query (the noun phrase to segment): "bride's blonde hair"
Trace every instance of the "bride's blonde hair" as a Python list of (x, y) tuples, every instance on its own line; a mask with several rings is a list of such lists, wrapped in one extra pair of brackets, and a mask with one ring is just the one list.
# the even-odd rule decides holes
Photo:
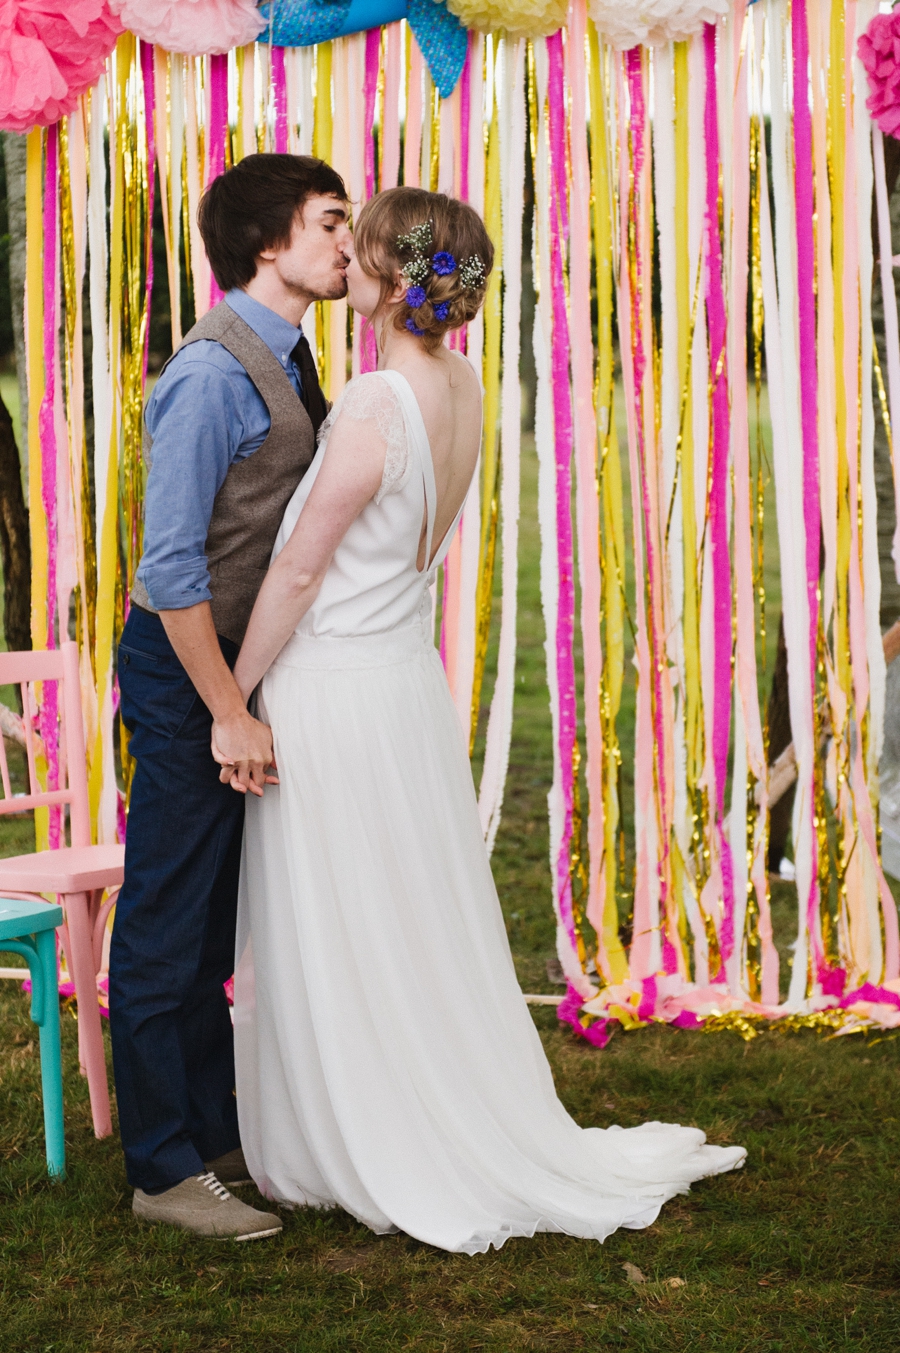
[[(381, 281), (381, 294), (376, 313), (383, 311), (396, 286), (398, 270), (406, 275), (415, 305), (405, 300), (393, 307), (392, 326), (419, 335), (427, 351), (434, 354), (448, 332), (472, 320), (483, 303), (494, 256), (493, 244), (478, 213), (464, 202), (418, 188), (401, 186), (378, 193), (365, 204), (354, 227), (354, 251), (364, 273)], [(438, 258), (438, 271), (431, 263)], [(450, 258), (454, 267), (447, 272)]]

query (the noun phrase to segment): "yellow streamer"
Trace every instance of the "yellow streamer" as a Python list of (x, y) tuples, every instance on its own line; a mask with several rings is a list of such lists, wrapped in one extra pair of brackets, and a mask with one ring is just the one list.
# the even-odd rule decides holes
[[(478, 585), (476, 596), (476, 633), (470, 733), (470, 755), (474, 747), (490, 630), (498, 516), (500, 380), (502, 321), (502, 268), (495, 266), (489, 280), (484, 307), (484, 334), (483, 380), (485, 389), (480, 541)], [(497, 121), (497, 94), (495, 85), (485, 170), (485, 222), (499, 259), (502, 255), (502, 228), (499, 155), (500, 151)]]
[(613, 984), (628, 976), (628, 960), (619, 935), (617, 842), (620, 830), (618, 784), (621, 762), (616, 722), (620, 706), (624, 669), (624, 571), (625, 549), (621, 467), (614, 417), (613, 260), (613, 188), (605, 117), (604, 63), (596, 27), (589, 21), (587, 54), (590, 104), (590, 146), (593, 228), (598, 314), (598, 344), (594, 397), (599, 438), (598, 487), (600, 498), (600, 544), (603, 656), (600, 689), (600, 718), (603, 742), (602, 783), (604, 838), (604, 900), (598, 965)]

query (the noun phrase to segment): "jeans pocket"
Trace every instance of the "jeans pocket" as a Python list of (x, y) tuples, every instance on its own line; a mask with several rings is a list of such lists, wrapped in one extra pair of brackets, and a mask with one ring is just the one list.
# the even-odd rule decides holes
[(157, 666), (160, 661), (159, 656), (139, 649), (130, 645), (120, 642), (117, 649), (120, 664), (124, 659), (126, 665), (130, 665), (131, 661), (135, 659)]
[(145, 740), (171, 739), (181, 731), (198, 704), (205, 709), (190, 679), (177, 661), (140, 652), (120, 645), (118, 671), (123, 721), (132, 735), (132, 752), (138, 758)]

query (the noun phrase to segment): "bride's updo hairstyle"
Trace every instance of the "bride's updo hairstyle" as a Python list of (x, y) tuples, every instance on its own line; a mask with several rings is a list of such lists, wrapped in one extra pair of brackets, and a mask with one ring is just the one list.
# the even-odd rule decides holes
[(378, 193), (365, 204), (354, 227), (354, 250), (364, 273), (381, 281), (381, 295), (377, 311), (382, 312), (395, 289), (399, 270), (407, 287), (406, 300), (392, 307), (392, 326), (420, 337), (428, 353), (435, 353), (448, 333), (473, 319), (483, 303), (495, 253), (480, 215), (464, 202), (418, 188), (401, 186)]

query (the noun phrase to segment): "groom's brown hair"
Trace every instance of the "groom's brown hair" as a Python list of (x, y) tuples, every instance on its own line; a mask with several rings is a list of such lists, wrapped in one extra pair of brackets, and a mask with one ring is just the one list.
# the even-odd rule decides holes
[(289, 246), (293, 224), (309, 197), (329, 196), (347, 202), (346, 188), (340, 175), (324, 161), (310, 156), (268, 153), (248, 156), (211, 182), (201, 200), (198, 213), (199, 228), (216, 282), (223, 291), (246, 286), (257, 273), (257, 256), (262, 250)]

